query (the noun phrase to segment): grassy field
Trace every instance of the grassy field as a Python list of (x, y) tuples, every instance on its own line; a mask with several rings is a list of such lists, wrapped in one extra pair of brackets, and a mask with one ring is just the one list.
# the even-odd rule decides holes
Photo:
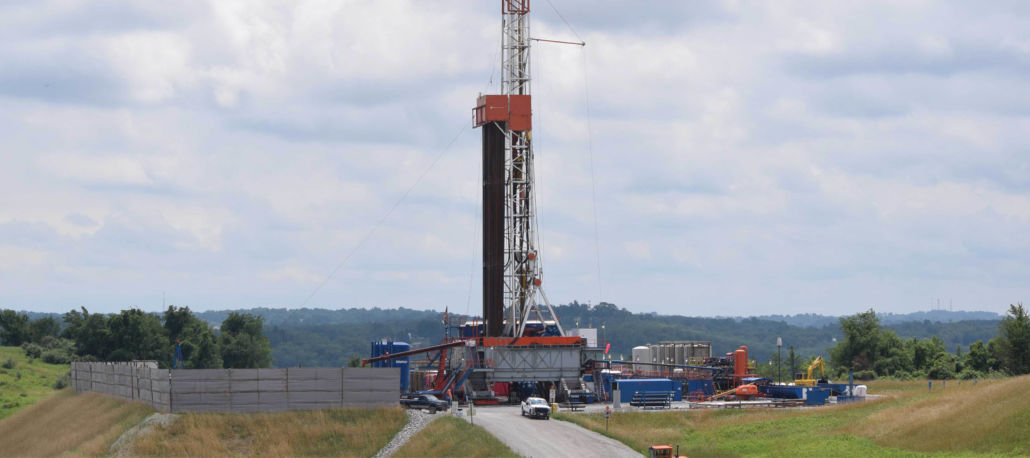
[(22, 410), (11, 416), (0, 421), (0, 456), (51, 456), (63, 454), (93, 456), (106, 454), (114, 441), (125, 431), (153, 412), (151, 408), (141, 403), (131, 403), (93, 393), (77, 394), (69, 389), (65, 389)]
[[(659, 444), (680, 445), (682, 454), (694, 456), (776, 455), (833, 456), (885, 455), (894, 456), (912, 456), (926, 454), (967, 455), (1030, 455), (1030, 397), (1025, 394), (1030, 385), (1030, 376), (959, 384), (952, 380), (943, 392), (939, 387), (928, 393), (926, 382), (874, 382), (869, 385), (870, 394), (885, 394), (884, 398), (855, 404), (799, 410), (703, 410), (687, 412), (630, 412), (613, 414), (608, 434), (646, 455), (648, 445)], [(571, 421), (604, 434), (604, 417), (599, 414), (556, 414), (555, 418)]]
[(465, 420), (449, 416), (445, 416), (430, 424), (406, 443), (394, 456), (399, 457), (422, 457), (426, 456), (441, 457), (519, 457), (513, 451), (490, 434), (480, 427), (471, 425)]
[(213, 413), (209, 414), (185, 414), (169, 427), (158, 427), (138, 439), (132, 448), (132, 455), (160, 456), (372, 456), (387, 444), (407, 421), (402, 409), (396, 407), (380, 409), (342, 409), (244, 414)]
[[(69, 365), (47, 364), (37, 359), (30, 362), (20, 347), (0, 347), (0, 419), (6, 418), (21, 409), (55, 392), (53, 385), (57, 379), (69, 372)], [(14, 368), (5, 368), (1, 364), (10, 359), (14, 362)]]

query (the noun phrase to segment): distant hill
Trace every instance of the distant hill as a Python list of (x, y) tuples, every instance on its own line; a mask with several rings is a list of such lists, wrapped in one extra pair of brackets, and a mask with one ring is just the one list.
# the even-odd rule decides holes
[[(842, 336), (839, 326), (839, 317), (814, 314), (770, 315), (755, 317), (692, 317), (651, 313), (634, 313), (609, 303), (592, 306), (575, 302), (557, 306), (556, 310), (564, 328), (585, 327), (598, 328), (600, 338), (612, 344), (612, 352), (616, 357), (629, 355), (632, 347), (667, 340), (690, 340), (711, 341), (715, 356), (732, 351), (740, 345), (748, 345), (755, 360), (767, 360), (776, 350), (775, 343), (778, 336), (783, 339), (785, 352), (792, 344), (801, 356), (828, 355), (828, 351)], [(262, 315), (271, 345), (274, 364), (279, 367), (344, 366), (353, 356), (367, 356), (371, 340), (387, 339), (408, 342), (415, 348), (438, 343), (443, 336), (442, 312), (429, 310), (361, 308), (331, 310), (315, 308), (290, 309), (280, 308), (253, 308), (233, 311)], [(883, 325), (906, 339), (939, 336), (951, 352), (959, 345), (964, 349), (977, 340), (986, 341), (997, 335), (997, 325), (1002, 317), (994, 312), (935, 311), (880, 315)], [(198, 317), (215, 326), (219, 326), (231, 310), (195, 312)], [(35, 313), (32, 318), (60, 315)]]
[(430, 310), (426, 311), (403, 308), (393, 309), (382, 309), (377, 307), (368, 309), (362, 308), (340, 309), (335, 310), (316, 308), (287, 309), (283, 308), (259, 308), (194, 312), (195, 315), (215, 326), (219, 326), (231, 312), (249, 313), (263, 317), (266, 326), (275, 326), (286, 327), (312, 325), (327, 325), (349, 323), (363, 323), (428, 319), (441, 317), (443, 313)]
[[(964, 311), (932, 310), (901, 314), (889, 313), (878, 314), (883, 325), (911, 322), (922, 322), (926, 321), (947, 323), (963, 321), (978, 320), (1000, 321), (1004, 316), (993, 312), (979, 311)], [(820, 327), (838, 323), (839, 316), (833, 316), (814, 314), (799, 314), (795, 315), (766, 315), (755, 318), (783, 322), (794, 326), (809, 327)]]

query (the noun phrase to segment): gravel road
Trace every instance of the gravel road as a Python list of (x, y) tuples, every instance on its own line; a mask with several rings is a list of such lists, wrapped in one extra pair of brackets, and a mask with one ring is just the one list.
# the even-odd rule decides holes
[(449, 415), (446, 411), (436, 414), (430, 414), (421, 410), (410, 409), (406, 411), (408, 419), (406, 424), (383, 449), (376, 454), (373, 458), (385, 458), (390, 456), (398, 450), (409, 440), (431, 422), (442, 416)]
[(538, 458), (551, 457), (585, 456), (592, 457), (632, 457), (639, 458), (641, 455), (622, 443), (565, 421), (532, 419), (521, 416), (521, 410), (519, 406), (476, 407), (473, 423), (484, 428), (519, 455)]

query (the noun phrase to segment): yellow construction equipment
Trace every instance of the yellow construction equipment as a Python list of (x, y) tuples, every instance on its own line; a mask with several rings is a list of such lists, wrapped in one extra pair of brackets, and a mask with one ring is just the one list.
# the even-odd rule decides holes
[[(800, 386), (815, 386), (821, 382), (825, 383), (826, 382), (824, 370), (824, 362), (822, 357), (818, 355), (809, 366), (807, 370), (807, 376), (803, 377), (803, 374), (796, 374), (795, 385)], [(813, 379), (813, 373), (818, 366), (820, 379)]]

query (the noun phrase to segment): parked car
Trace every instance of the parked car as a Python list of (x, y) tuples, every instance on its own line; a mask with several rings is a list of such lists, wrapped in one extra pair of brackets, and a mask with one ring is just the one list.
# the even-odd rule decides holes
[(432, 413), (449, 409), (451, 404), (450, 401), (442, 400), (431, 394), (417, 394), (419, 395), (407, 396), (401, 399), (400, 400), (400, 404), (408, 408), (427, 409)]
[(551, 408), (544, 399), (537, 397), (531, 397), (522, 402), (522, 416), (541, 417), (548, 420), (551, 413)]

